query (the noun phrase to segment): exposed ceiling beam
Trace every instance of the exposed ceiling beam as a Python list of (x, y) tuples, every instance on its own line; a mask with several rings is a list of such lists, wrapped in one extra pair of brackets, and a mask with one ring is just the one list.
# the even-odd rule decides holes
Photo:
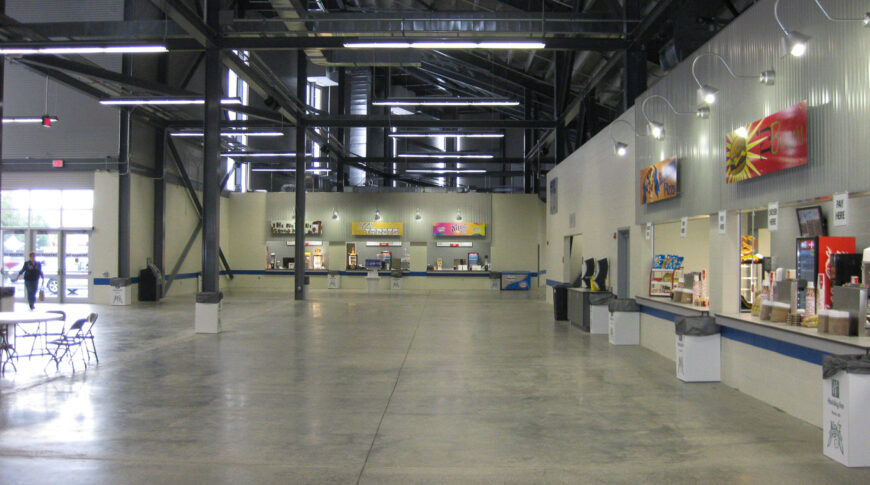
[(193, 94), (189, 91), (115, 72), (107, 69), (66, 59), (58, 56), (42, 55), (32, 55), (21, 57), (20, 62), (32, 65), (40, 65), (46, 67), (113, 83), (137, 90), (148, 91), (153, 93), (174, 96), (189, 96)]

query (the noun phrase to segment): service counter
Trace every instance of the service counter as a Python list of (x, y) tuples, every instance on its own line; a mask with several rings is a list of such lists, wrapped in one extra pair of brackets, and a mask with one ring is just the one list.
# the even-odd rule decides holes
[[(491, 290), (490, 271), (464, 271), (444, 270), (442, 271), (402, 271), (401, 290), (423, 291), (428, 290)], [(231, 288), (246, 289), (276, 289), (288, 287), (292, 288), (292, 280), (295, 270), (281, 269), (273, 270), (238, 270), (234, 272), (236, 277), (228, 282)], [(331, 291), (351, 290), (367, 290), (366, 278), (369, 273), (365, 270), (341, 270), (339, 288)], [(310, 276), (310, 290), (327, 290), (329, 270), (307, 270), (306, 275)], [(378, 291), (391, 292), (391, 270), (378, 271)]]

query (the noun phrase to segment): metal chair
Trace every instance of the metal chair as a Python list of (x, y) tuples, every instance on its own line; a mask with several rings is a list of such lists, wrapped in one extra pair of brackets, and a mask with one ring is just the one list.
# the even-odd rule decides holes
[(97, 353), (94, 340), (94, 334), (91, 332), (98, 317), (98, 313), (91, 313), (87, 318), (87, 323), (83, 330), (81, 338), (85, 340), (84, 346), (87, 353), (87, 360), (90, 361), (90, 355), (93, 354), (97, 363), (99, 363), (99, 359)]
[[(49, 362), (55, 362), (57, 371), (59, 368), (60, 362), (68, 357), (74, 373), (75, 369), (74, 358), (76, 353), (80, 352), (85, 341), (83, 328), (88, 322), (89, 318), (84, 318), (76, 321), (68, 328), (63, 331), (61, 337), (47, 343), (46, 347), (51, 358)], [(81, 357), (86, 368), (87, 366), (87, 361), (84, 355)]]

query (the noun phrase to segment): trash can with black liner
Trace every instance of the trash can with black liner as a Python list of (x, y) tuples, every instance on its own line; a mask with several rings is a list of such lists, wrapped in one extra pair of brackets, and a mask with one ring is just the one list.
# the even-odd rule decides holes
[(609, 333), (609, 303), (617, 297), (609, 292), (602, 292), (602, 294), (594, 294), (589, 296), (590, 312), (590, 324), (589, 333), (605, 335)]
[(609, 319), (609, 342), (614, 345), (639, 345), (640, 341), (639, 323), (640, 307), (634, 299), (615, 299), (610, 302), (608, 306), (610, 314)]
[(553, 287), (554, 317), (556, 321), (568, 320), (567, 300), (568, 298), (568, 289), (570, 285), (566, 284), (558, 284)]
[(675, 320), (676, 362), (676, 377), (685, 382), (719, 382), (721, 378), (720, 326), (716, 324), (714, 318), (707, 316), (699, 316), (695, 317), (682, 317)]
[(851, 467), (861, 467), (870, 466), (870, 414), (868, 414), (868, 403), (870, 403), (870, 355), (823, 355), (823, 451), (824, 455), (844, 465)]

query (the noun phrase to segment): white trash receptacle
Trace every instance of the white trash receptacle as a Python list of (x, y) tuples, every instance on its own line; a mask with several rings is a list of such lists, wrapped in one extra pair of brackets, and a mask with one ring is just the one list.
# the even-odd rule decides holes
[(870, 466), (870, 417), (867, 412), (867, 405), (870, 401), (870, 358), (866, 355), (825, 355), (823, 359), (823, 449), (824, 455), (840, 463), (850, 467), (861, 467)]
[(368, 293), (377, 293), (378, 291), (380, 277), (376, 271), (369, 271), (366, 277), (367, 289)]
[(640, 306), (632, 299), (615, 299), (609, 305), (609, 342), (614, 345), (639, 345), (640, 341), (639, 318)]
[(609, 333), (609, 324), (610, 314), (608, 306), (609, 303), (601, 303), (599, 304), (594, 304), (590, 305), (590, 334), (599, 334), (603, 335)]
[(339, 271), (329, 271), (327, 277), (327, 289), (339, 289), (340, 287), (341, 276)]
[(110, 284), (111, 288), (110, 293), (110, 304), (114, 306), (124, 306), (132, 304), (131, 278), (110, 278)]
[(685, 317), (677, 320), (675, 324), (676, 364), (676, 377), (685, 382), (719, 382), (721, 378), (721, 370), (720, 329), (712, 317)]

